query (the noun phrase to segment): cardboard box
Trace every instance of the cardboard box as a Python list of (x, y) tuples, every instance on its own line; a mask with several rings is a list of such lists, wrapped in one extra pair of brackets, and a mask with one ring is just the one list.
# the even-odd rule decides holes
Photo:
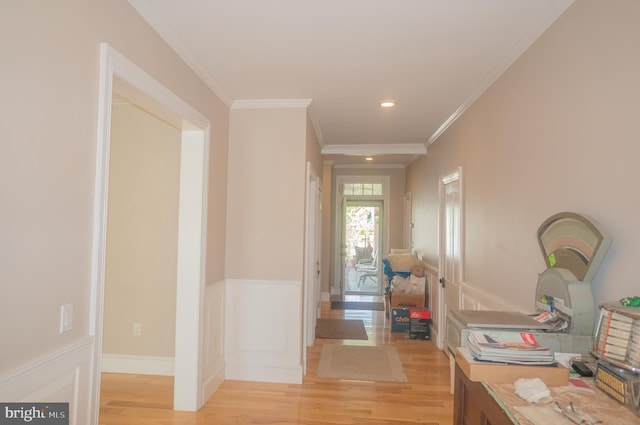
[(425, 294), (407, 294), (400, 292), (393, 291), (389, 293), (390, 299), (391, 308), (424, 308), (426, 299)]
[(568, 369), (560, 365), (556, 367), (548, 366), (529, 366), (483, 362), (474, 360), (468, 348), (458, 347), (455, 354), (455, 361), (466, 376), (472, 381), (482, 381), (490, 383), (507, 383), (512, 384), (520, 378), (539, 378), (548, 386), (564, 386), (568, 385), (569, 379), (569, 373)]
[(410, 309), (410, 318), (413, 319), (426, 319), (430, 320), (431, 319), (431, 315), (430, 310), (429, 310), (425, 308), (412, 308), (414, 309)]
[(404, 332), (409, 332), (410, 328), (410, 312), (408, 308), (397, 308), (391, 307), (391, 333)]
[(410, 309), (410, 321), (409, 338), (411, 339), (430, 340), (430, 336), (431, 324), (432, 323), (430, 311), (427, 309)]
[(396, 307), (391, 307), (391, 332), (394, 333), (399, 332), (408, 333), (411, 339), (430, 339), (430, 333), (431, 317), (429, 309), (420, 308), (416, 309), (412, 308)]
[(417, 265), (423, 266), (423, 264), (416, 255), (409, 252), (410, 253), (394, 254), (389, 254), (387, 259), (391, 268), (393, 272), (410, 272), (412, 266)]

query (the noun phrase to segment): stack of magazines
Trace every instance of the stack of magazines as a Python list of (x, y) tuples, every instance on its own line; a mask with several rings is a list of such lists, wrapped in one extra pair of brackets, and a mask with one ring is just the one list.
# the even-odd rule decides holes
[(538, 344), (534, 337), (531, 333), (523, 332), (500, 332), (500, 338), (490, 336), (482, 331), (470, 331), (467, 341), (468, 348), (473, 356), (476, 360), (492, 362), (526, 365), (555, 365), (554, 354), (547, 348)]

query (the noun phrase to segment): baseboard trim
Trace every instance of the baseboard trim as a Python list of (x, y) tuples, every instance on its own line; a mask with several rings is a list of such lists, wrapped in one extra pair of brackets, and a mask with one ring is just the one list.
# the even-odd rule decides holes
[(303, 371), (301, 367), (289, 368), (262, 367), (247, 365), (231, 365), (227, 364), (225, 374), (225, 379), (232, 380), (275, 383), (302, 384)]
[(174, 357), (149, 356), (110, 354), (103, 354), (101, 371), (109, 373), (141, 374), (144, 375), (153, 375), (174, 376)]
[(224, 381), (226, 379), (225, 374), (225, 369), (224, 365), (212, 375), (203, 386), (203, 401), (206, 402), (216, 391)]

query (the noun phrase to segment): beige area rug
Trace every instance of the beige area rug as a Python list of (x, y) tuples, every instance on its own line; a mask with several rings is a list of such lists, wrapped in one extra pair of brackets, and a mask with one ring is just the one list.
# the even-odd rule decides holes
[(408, 382), (403, 367), (395, 347), (387, 346), (361, 346), (329, 344), (323, 346), (316, 376), (323, 378), (331, 378), (347, 380), (389, 382)]
[(368, 338), (363, 320), (326, 319), (318, 319), (316, 323), (315, 334), (315, 338), (328, 339), (342, 339), (363, 340), (367, 340)]

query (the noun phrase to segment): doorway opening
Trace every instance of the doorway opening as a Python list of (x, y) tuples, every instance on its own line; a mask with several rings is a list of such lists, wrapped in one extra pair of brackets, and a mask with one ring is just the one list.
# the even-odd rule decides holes
[(381, 239), (382, 233), (383, 201), (371, 201), (349, 200), (346, 203), (343, 220), (345, 237), (344, 242), (347, 254), (345, 264), (345, 295), (361, 294), (366, 295), (382, 295), (381, 261), (380, 257), (382, 244)]
[(201, 345), (203, 323), (202, 312), (202, 296), (205, 284), (206, 242), (207, 193), (209, 146), (209, 121), (165, 87), (105, 43), (101, 44), (98, 130), (96, 154), (96, 188), (95, 192), (91, 290), (91, 316), (90, 331), (95, 340), (91, 390), (93, 423), (98, 423), (100, 400), (100, 384), (103, 341), (107, 220), (109, 177), (111, 114), (113, 93), (117, 85), (117, 92), (164, 121), (170, 123), (180, 130), (180, 156), (177, 254), (175, 351), (174, 358), (174, 410), (199, 410), (204, 401), (203, 396)]
[(388, 216), (390, 176), (352, 176), (340, 175), (336, 177), (335, 206), (335, 228), (333, 250), (331, 294), (332, 300), (344, 300), (348, 297), (357, 296), (367, 296), (382, 297), (385, 284), (383, 277), (383, 260), (386, 256), (389, 237), (388, 232)]
[(102, 372), (165, 375), (173, 376), (175, 352), (177, 250), (181, 136), (181, 130), (151, 114), (123, 96), (118, 96), (118, 82), (114, 82), (111, 121), (106, 250), (105, 267), (102, 360)]

